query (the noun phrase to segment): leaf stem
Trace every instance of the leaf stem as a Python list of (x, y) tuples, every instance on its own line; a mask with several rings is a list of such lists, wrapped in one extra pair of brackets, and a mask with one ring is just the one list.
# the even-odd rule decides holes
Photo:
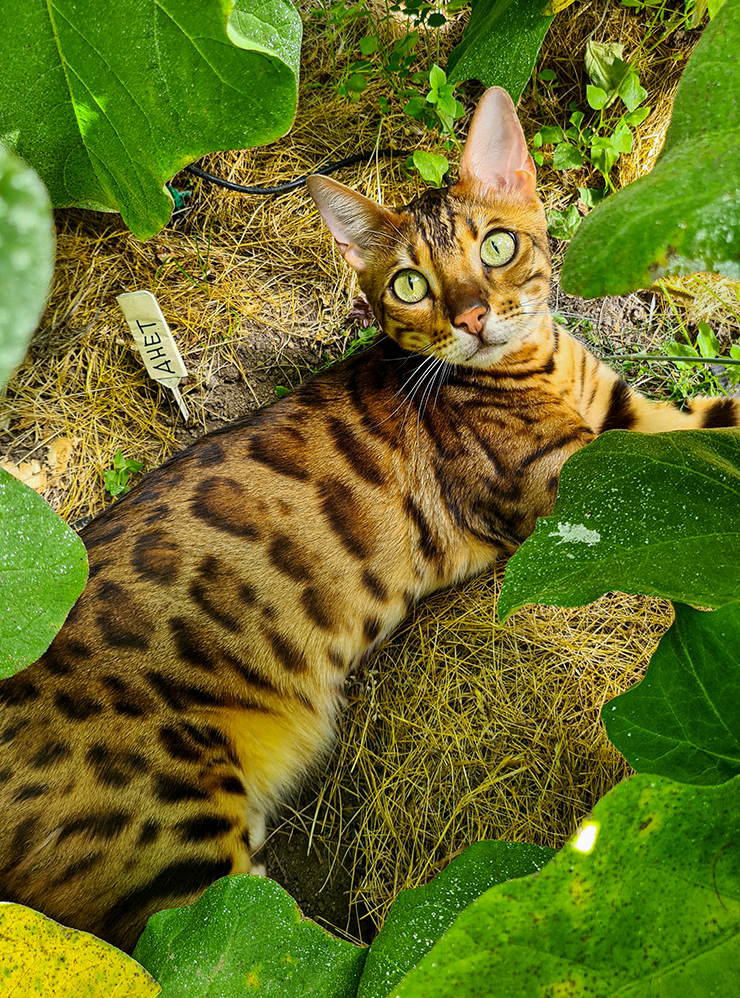
[(695, 363), (706, 364), (740, 365), (740, 359), (721, 357), (711, 357), (707, 358), (699, 356), (676, 356), (645, 354), (616, 354), (612, 355), (605, 355), (600, 359), (605, 360), (627, 361), (632, 360), (643, 360), (661, 362), (677, 362), (693, 364)]

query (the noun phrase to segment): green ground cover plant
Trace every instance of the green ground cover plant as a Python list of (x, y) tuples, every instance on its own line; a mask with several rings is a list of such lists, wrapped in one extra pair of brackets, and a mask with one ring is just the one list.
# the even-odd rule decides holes
[[(584, 124), (585, 114), (581, 111), (574, 111), (570, 114), (568, 127), (564, 129), (559, 126), (547, 126), (539, 130), (534, 137), (535, 161), (541, 165), (545, 160), (544, 153), (537, 151), (544, 145), (553, 145), (550, 161), (555, 169), (566, 170), (581, 168), (586, 161), (601, 174), (605, 185), (603, 189), (584, 190), (581, 195), (588, 207), (593, 207), (608, 190), (615, 190), (610, 174), (620, 155), (628, 153), (632, 150), (634, 136), (632, 131), (648, 117), (651, 108), (640, 106), (648, 94), (640, 85), (638, 75), (631, 67), (623, 63), (621, 69), (615, 70), (614, 63), (622, 61), (615, 56), (614, 61), (608, 64), (612, 77), (609, 84), (591, 69), (591, 79), (601, 79), (605, 86), (612, 84), (609, 90), (593, 85), (587, 85), (587, 102), (592, 109), (598, 112), (598, 119), (592, 124)], [(607, 110), (617, 98), (626, 109), (617, 119), (606, 114)]]
[[(455, 95), (457, 88), (467, 80), (478, 80), (487, 86), (502, 85), (517, 102), (527, 84), (553, 15), (543, 15), (540, 0), (473, 0), (471, 13), (461, 40), (449, 56), (445, 69), (440, 64), (440, 29), (467, 4), (456, 0), (437, 6), (418, 0), (408, 0), (387, 6), (385, 11), (368, 2), (348, 5), (341, 1), (313, 14), (333, 32), (339, 46), (349, 42), (354, 54), (341, 69), (335, 64), (338, 91), (355, 101), (373, 79), (380, 78), (390, 85), (405, 113), (439, 135), (440, 153), (416, 149), (406, 162), (409, 169), (415, 168), (426, 182), (440, 187), (450, 165), (445, 153), (459, 147), (453, 124), (464, 115), (464, 108)], [(406, 32), (397, 38), (388, 28), (393, 19), (406, 21)], [(379, 109), (384, 114), (391, 109), (387, 96), (379, 96)]]
[[(718, 363), (724, 365), (723, 374), (732, 388), (740, 383), (740, 345), (735, 343), (730, 346), (729, 358), (736, 363), (729, 363), (726, 357), (719, 356), (721, 351), (720, 342), (706, 321), (700, 321), (697, 327), (694, 346), (685, 328), (681, 329), (684, 341), (673, 340), (666, 343), (666, 351), (673, 356), (676, 364), (683, 368), (699, 369), (703, 374), (706, 387), (711, 390), (719, 384), (716, 373), (706, 362)], [(675, 358), (688, 358), (685, 360), (679, 360)], [(740, 295), (740, 286), (737, 291)]]
[[(651, 108), (643, 106), (648, 94), (640, 83), (639, 68), (662, 43), (679, 32), (697, 28), (708, 15), (713, 20), (722, 5), (687, 0), (682, 6), (659, 0), (622, 0), (622, 6), (647, 14), (644, 35), (627, 63), (624, 59), (624, 47), (621, 42), (588, 40), (583, 65), (589, 80), (584, 97), (592, 113), (585, 112), (573, 101), (570, 105), (571, 113), (566, 124), (547, 123), (535, 134), (533, 155), (538, 164), (549, 162), (555, 169), (567, 171), (589, 166), (601, 175), (604, 184), (599, 187), (578, 187), (581, 206), (590, 210), (616, 189), (611, 173), (620, 157), (632, 152), (635, 130), (650, 116)], [(553, 209), (548, 214), (549, 230), (554, 237), (567, 241), (573, 238), (583, 218), (577, 202), (573, 202), (563, 209)], [(533, 77), (535, 96), (539, 88), (550, 90), (559, 84), (555, 72), (546, 66), (538, 68)]]
[[(333, 32), (337, 48), (354, 45), (354, 57), (349, 58), (342, 69), (334, 62), (337, 92), (356, 102), (374, 78), (382, 80), (392, 88), (396, 101), (407, 115), (438, 135), (440, 148), (448, 152), (459, 145), (453, 129), (454, 122), (464, 115), (464, 108), (454, 95), (455, 86), (447, 81), (446, 73), (440, 66), (440, 29), (459, 8), (454, 0), (439, 10), (417, 0), (405, 0), (405, 3), (391, 5), (379, 13), (369, 2), (348, 6), (343, 2), (334, 3), (326, 10), (314, 11), (313, 16)], [(408, 155), (407, 169), (417, 169), (424, 180), (435, 186), (441, 186), (450, 165), (446, 155), (419, 149)], [(406, 30), (399, 38), (392, 28), (395, 16), (406, 21)], [(385, 95), (378, 97), (380, 114), (387, 114), (393, 106)]]

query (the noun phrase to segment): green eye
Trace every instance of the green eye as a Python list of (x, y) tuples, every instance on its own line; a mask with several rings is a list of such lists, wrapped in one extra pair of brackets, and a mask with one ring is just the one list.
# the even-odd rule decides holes
[(421, 273), (410, 269), (402, 271), (394, 278), (392, 287), (395, 294), (401, 301), (408, 303), (415, 303), (421, 301), (426, 295), (428, 291), (428, 283), (425, 277)]
[(487, 265), (497, 267), (508, 263), (513, 257), (516, 251), (516, 240), (510, 232), (503, 230), (495, 230), (486, 236), (482, 243), (480, 253), (482, 261)]

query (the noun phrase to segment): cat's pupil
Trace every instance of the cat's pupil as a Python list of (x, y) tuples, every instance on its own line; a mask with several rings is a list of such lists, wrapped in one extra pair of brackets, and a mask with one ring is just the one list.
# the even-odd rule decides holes
[(396, 296), (402, 301), (408, 303), (415, 303), (423, 299), (426, 295), (428, 291), (428, 283), (425, 277), (417, 271), (409, 269), (401, 272), (394, 278), (393, 285), (393, 290)]
[(481, 246), (481, 258), (487, 266), (501, 266), (509, 262), (514, 256), (516, 249), (516, 241), (512, 233), (505, 230), (495, 230), (486, 236)]

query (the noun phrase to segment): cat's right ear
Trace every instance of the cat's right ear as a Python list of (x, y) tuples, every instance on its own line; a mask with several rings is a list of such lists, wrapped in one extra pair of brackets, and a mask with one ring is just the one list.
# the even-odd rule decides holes
[(459, 175), (460, 183), (481, 183), (484, 187), (496, 190), (503, 188), (513, 191), (520, 190), (530, 197), (536, 197), (535, 165), (528, 151), (525, 137), (518, 119), (515, 106), (508, 93), (502, 87), (491, 87), (483, 94), (474, 115), (460, 162)]
[(345, 261), (360, 274), (366, 269), (369, 251), (378, 243), (378, 233), (385, 229), (389, 212), (369, 199), (341, 183), (320, 175), (314, 175), (307, 178), (306, 182), (309, 193), (315, 202), (324, 221), (332, 234)]

